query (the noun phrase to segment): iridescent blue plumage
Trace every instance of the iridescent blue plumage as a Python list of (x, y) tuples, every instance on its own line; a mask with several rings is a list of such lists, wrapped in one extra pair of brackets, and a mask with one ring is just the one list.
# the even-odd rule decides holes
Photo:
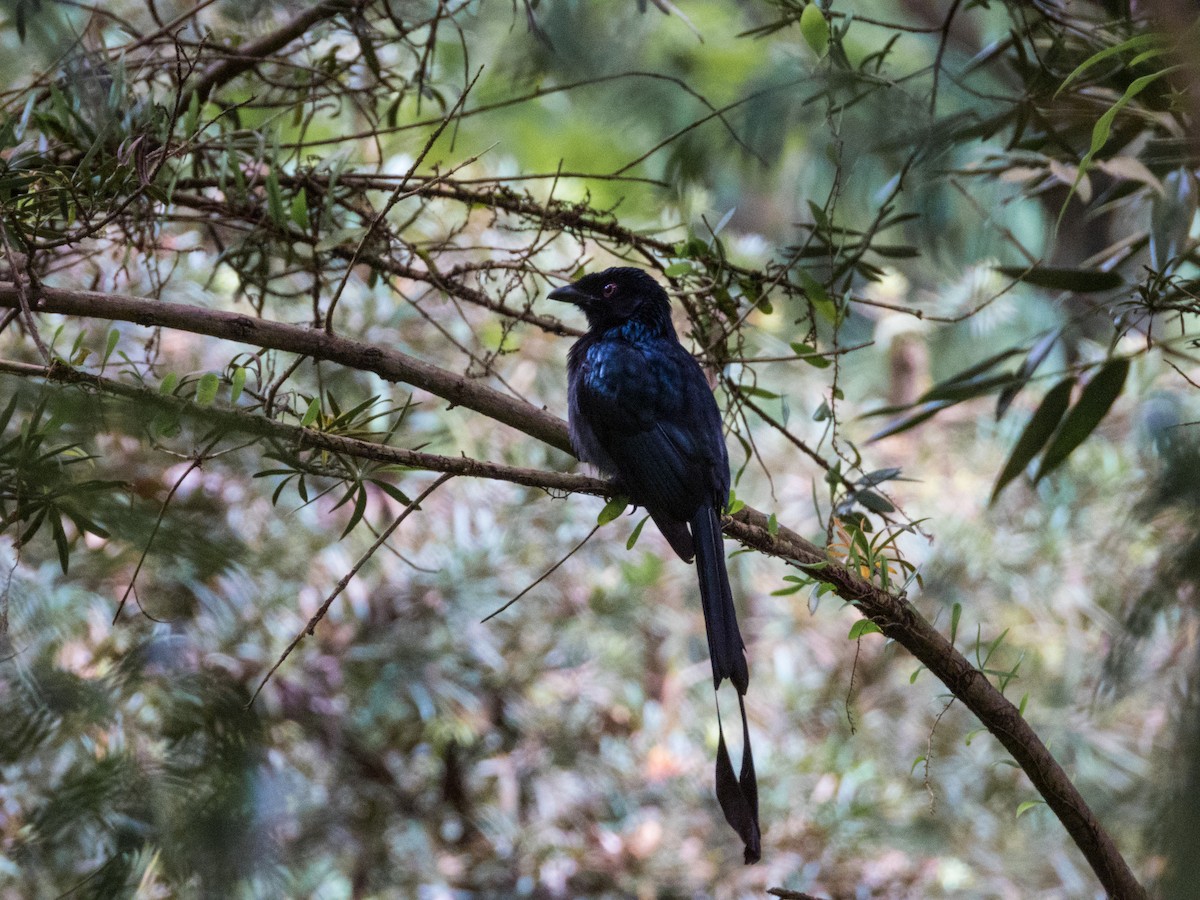
[[(568, 358), (570, 432), (577, 455), (617, 481), (626, 494), (649, 513), (676, 553), (686, 560), (696, 559), (715, 688), (728, 677), (741, 697), (747, 691), (749, 674), (725, 564), (720, 518), (729, 494), (730, 476), (720, 413), (701, 367), (679, 342), (672, 323), (668, 298), (658, 283), (641, 269), (613, 267), (550, 293), (551, 298), (573, 303), (585, 311), (590, 329), (571, 349)], [(757, 793), (743, 702), (742, 713), (745, 747), (740, 778), (734, 778), (722, 736), (718, 754), (717, 793), (726, 817), (745, 841), (747, 863), (758, 859)]]

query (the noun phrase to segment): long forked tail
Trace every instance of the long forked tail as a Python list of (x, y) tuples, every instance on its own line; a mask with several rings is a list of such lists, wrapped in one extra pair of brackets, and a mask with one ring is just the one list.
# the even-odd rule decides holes
[(744, 698), (748, 685), (749, 673), (727, 573), (718, 512), (714, 507), (703, 507), (693, 516), (691, 524), (715, 690), (723, 679), (729, 678), (738, 692), (743, 740), (740, 772), (736, 776), (725, 743), (718, 705), (719, 744), (716, 765), (716, 791), (718, 800), (727, 821), (744, 843), (744, 859), (747, 864), (758, 862), (761, 854), (761, 837), (758, 813), (758, 791)]
[(715, 687), (725, 678), (730, 679), (740, 695), (744, 695), (748, 687), (749, 672), (727, 572), (718, 511), (710, 506), (704, 506), (697, 511), (691, 522), (699, 584)]

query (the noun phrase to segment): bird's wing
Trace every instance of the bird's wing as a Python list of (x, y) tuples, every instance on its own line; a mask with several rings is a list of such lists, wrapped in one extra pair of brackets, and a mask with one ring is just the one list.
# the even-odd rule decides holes
[(596, 442), (608, 457), (615, 475), (627, 486), (633, 500), (649, 510), (661, 526), (662, 517), (685, 523), (701, 505), (723, 506), (728, 492), (728, 466), (719, 411), (699, 365), (674, 339), (645, 346), (613, 341), (597, 346), (581, 372), (576, 399), (577, 414), (587, 422)]

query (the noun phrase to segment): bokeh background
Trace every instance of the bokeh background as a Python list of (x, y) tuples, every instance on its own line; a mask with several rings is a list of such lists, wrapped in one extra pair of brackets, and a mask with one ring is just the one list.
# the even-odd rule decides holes
[[(44, 281), (303, 321), (338, 288), (340, 333), (406, 351), (565, 416), (565, 355), (571, 339), (408, 280), (298, 251), (172, 198), (241, 172), (284, 219), (319, 224), (315, 200), (261, 172), (403, 175), (412, 168), (543, 202), (582, 203), (681, 251), (657, 260), (685, 291), (702, 282), (714, 252), (750, 271), (784, 271), (827, 306), (823, 315), (794, 291), (735, 292), (737, 330), (720, 369), (738, 497), (844, 557), (847, 538), (829, 465), (853, 476), (897, 468), (880, 488), (886, 506), (856, 508), (893, 546), (910, 599), (1011, 696), (1065, 767), (1141, 878), (1157, 885), (1185, 828), (1173, 810), (1196, 754), (1184, 727), (1196, 694), (1197, 461), (1191, 253), (1195, 196), (1186, 71), (1160, 76), (1128, 98), (1093, 166), (1081, 166), (1098, 122), (1140, 75), (1164, 71), (1174, 58), (1151, 42), (1103, 58), (1058, 94), (1075, 66), (1156, 27), (1116, 4), (839, 2), (821, 7), (827, 37), (793, 0), (642, 2), (391, 2), (317, 25), (275, 59), (196, 105), (195, 140), (159, 170), (138, 227), (100, 228), (37, 259)], [(1100, 892), (1083, 859), (1007, 754), (914, 658), (876, 633), (849, 639), (856, 611), (777, 561), (727, 545), (753, 677), (748, 703), (761, 789), (764, 862), (748, 869), (712, 795), (717, 726), (694, 573), (633, 510), (609, 523), (500, 616), (481, 621), (560, 562), (595, 526), (605, 500), (458, 477), (437, 489), (353, 578), (324, 618), (247, 705), (266, 673), (404, 503), (371, 477), (416, 497), (432, 475), (307, 459), (281, 441), (227, 436), (198, 467), (212, 420), (31, 378), (10, 367), (0, 374), (3, 431), (0, 572), (5, 630), (0, 678), (0, 896), (315, 897), (747, 897), (775, 887), (830, 897), (1088, 898)], [(178, 41), (184, 55), (257, 40), (312, 5), (280, 0), (87, 4), (6, 0), (0, 7), (0, 194), (12, 234), (27, 170), (47, 196), (70, 185), (73, 205), (44, 212), (46, 233), (116, 208), (139, 157), (130, 142), (144, 113), (169, 106), (138, 59), (138, 42), (190, 11)], [(615, 262), (628, 248), (560, 219), (543, 232), (503, 212), (425, 196), (399, 199), (386, 221), (451, 276), (535, 314), (582, 326), (543, 296), (569, 272)], [(571, 470), (574, 461), (522, 433), (366, 373), (307, 362), (280, 381), (276, 415), (310, 425), (313, 397), (326, 419), (371, 400), (353, 419), (358, 434), (393, 427), (396, 444), (533, 468)], [(170, 331), (49, 317), (41, 336), (80, 369), (190, 398), (216, 372), (224, 405), (238, 376), (256, 403), (294, 358)], [(1133, 360), (1121, 397), (1081, 446), (1036, 486), (1023, 475), (989, 504), (996, 479), (1046, 390), (1070, 370), (1087, 375), (1112, 354)], [(921, 423), (871, 442), (883, 425), (920, 408), (924, 392), (1010, 347), (1010, 371), (1044, 336), (1058, 335), (1037, 374), (998, 420), (995, 387), (971, 390)], [(58, 491), (58, 509), (38, 529), (12, 512), (31, 489)], [(40, 358), (28, 331), (11, 321), (0, 336), (0, 359), (31, 364)], [(280, 98), (316, 71), (337, 80), (291, 106)], [(320, 237), (353, 247), (366, 231), (345, 222)], [(426, 143), (475, 75), (463, 116)], [(1011, 276), (1032, 266), (1057, 267), (1059, 282)], [(781, 429), (736, 402), (748, 395)], [(680, 331), (700, 333), (680, 303)]]

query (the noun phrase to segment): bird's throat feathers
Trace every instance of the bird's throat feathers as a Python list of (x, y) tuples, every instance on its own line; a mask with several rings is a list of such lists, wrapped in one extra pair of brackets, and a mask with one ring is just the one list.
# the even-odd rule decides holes
[(638, 345), (665, 338), (677, 339), (669, 308), (664, 302), (662, 309), (654, 309), (651, 301), (645, 303), (628, 318), (616, 321), (599, 317), (599, 321), (592, 322), (589, 314), (589, 332), (571, 348), (571, 355), (584, 352), (587, 348), (582, 346), (612, 340), (622, 341), (629, 344)]

